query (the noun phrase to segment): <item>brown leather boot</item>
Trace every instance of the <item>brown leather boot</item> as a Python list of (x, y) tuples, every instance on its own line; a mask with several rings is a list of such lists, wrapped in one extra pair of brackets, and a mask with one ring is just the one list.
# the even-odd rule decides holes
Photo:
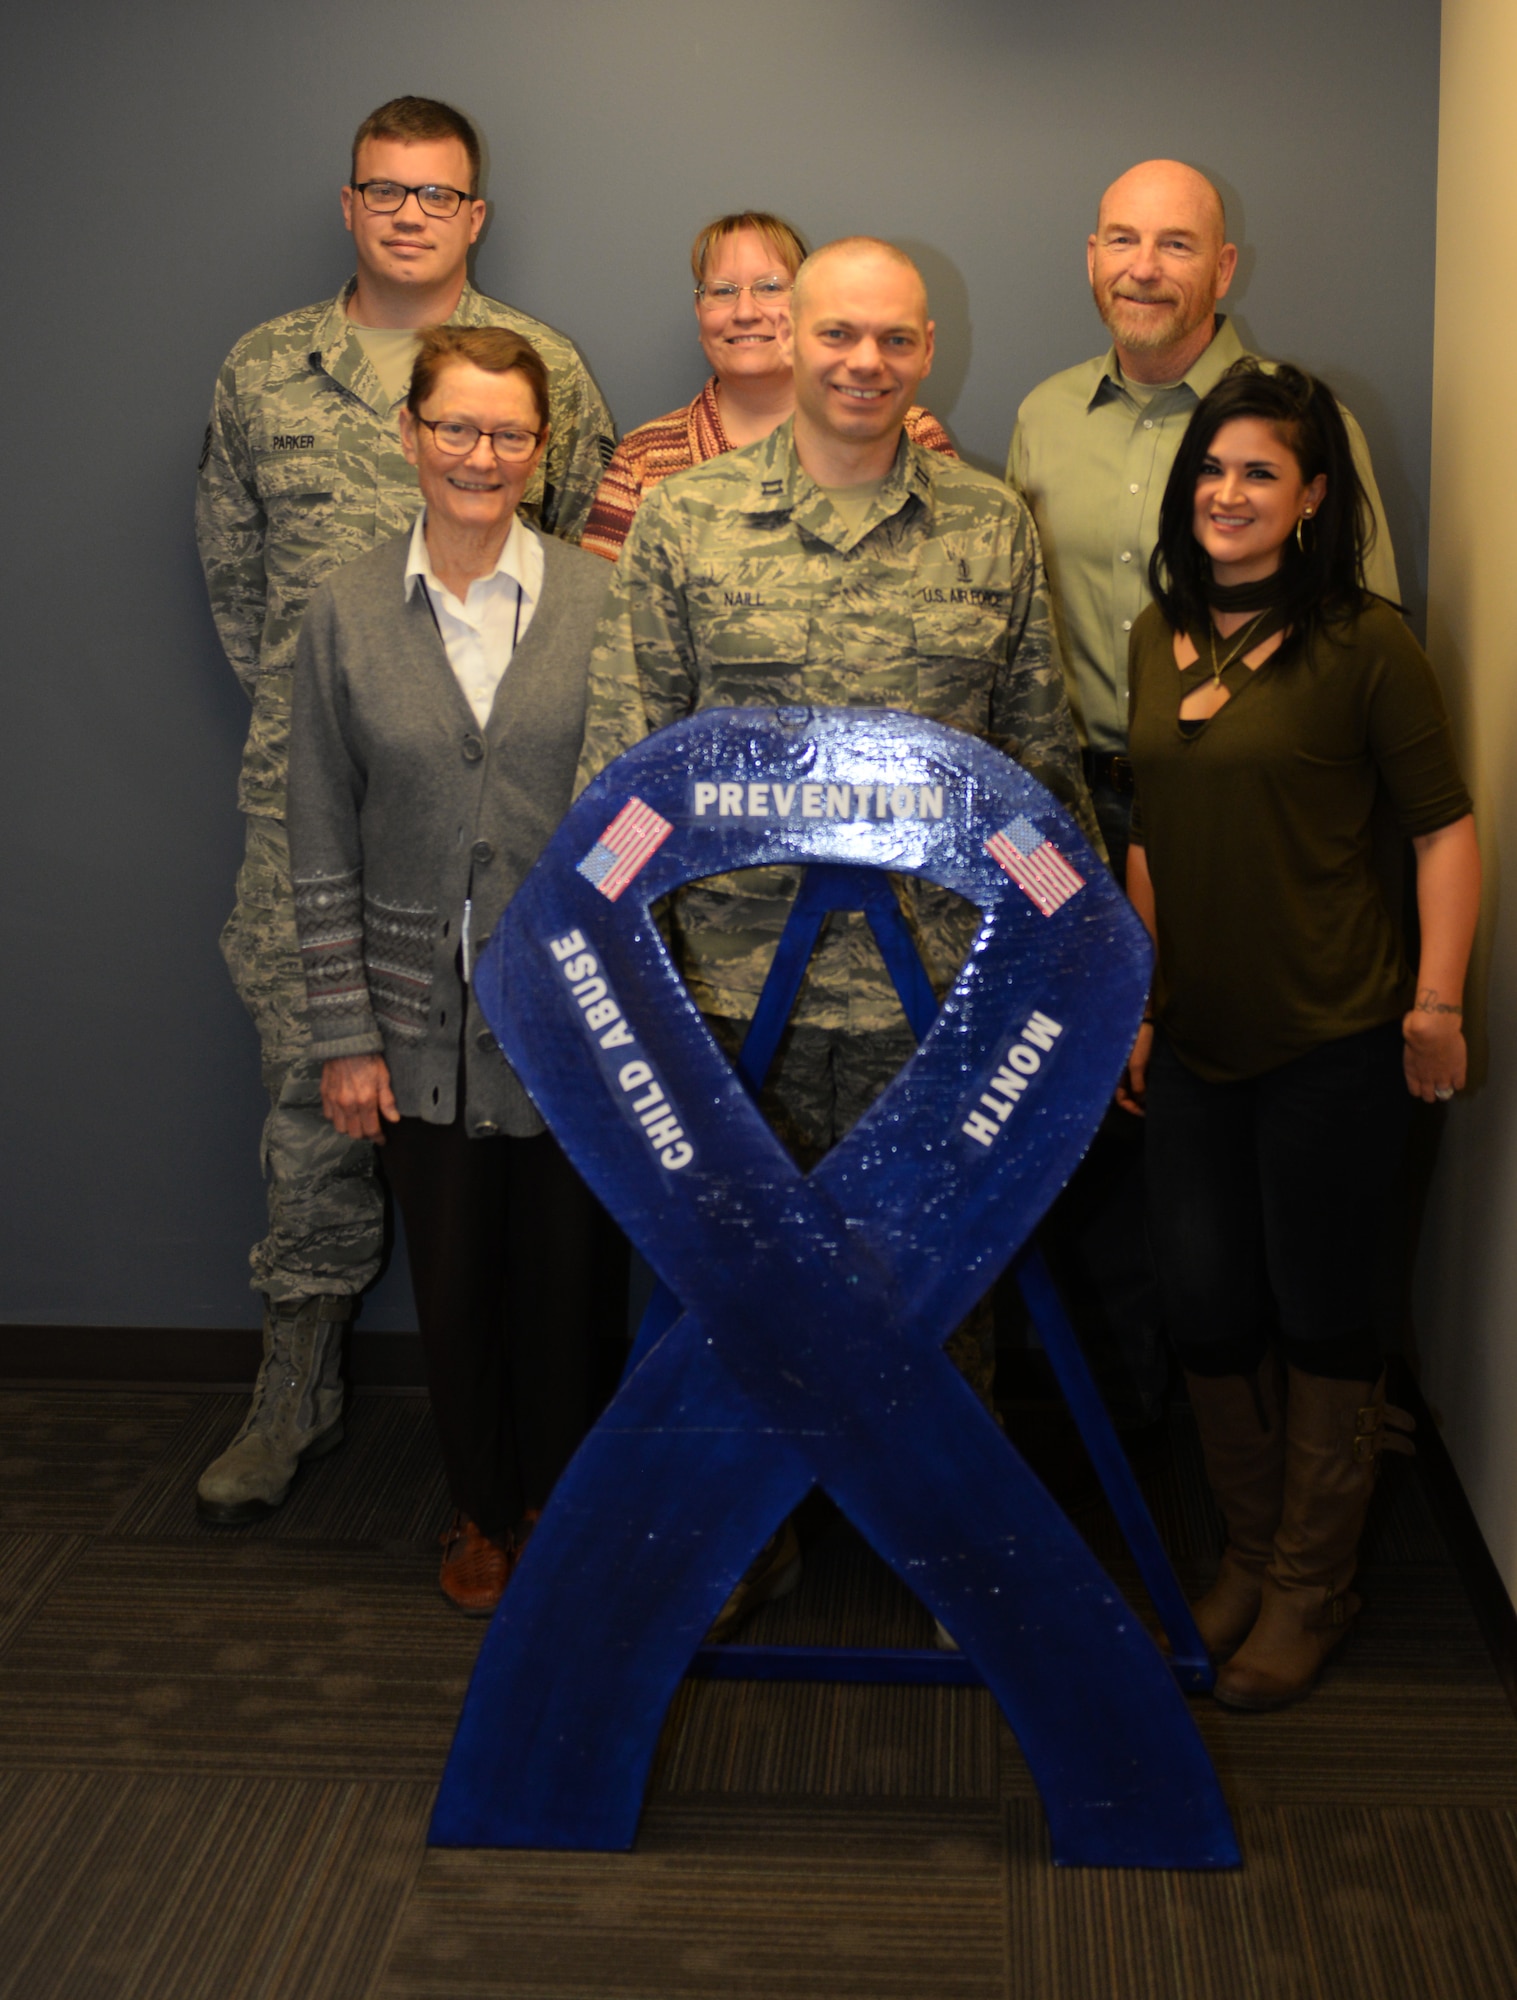
[(1355, 1572), (1358, 1547), (1382, 1449), (1414, 1450), (1404, 1432), (1413, 1428), (1413, 1418), (1386, 1405), (1384, 1375), (1374, 1384), (1331, 1380), (1289, 1368), (1286, 1416), (1287, 1446), (1284, 1505), (1264, 1583), (1258, 1619), (1248, 1637), (1218, 1675), (1214, 1694), (1225, 1706), (1252, 1711), (1279, 1709), (1311, 1691), (1329, 1654), (1346, 1634), (1361, 1602), (1348, 1588)]
[(1271, 1348), (1253, 1376), (1208, 1377), (1187, 1373), (1188, 1392), (1198, 1425), (1207, 1477), (1226, 1521), (1228, 1536), (1215, 1582), (1191, 1608), (1200, 1636), (1213, 1659), (1225, 1658), (1248, 1634), (1257, 1618), (1283, 1504), (1285, 1470), (1284, 1372), (1278, 1355)]

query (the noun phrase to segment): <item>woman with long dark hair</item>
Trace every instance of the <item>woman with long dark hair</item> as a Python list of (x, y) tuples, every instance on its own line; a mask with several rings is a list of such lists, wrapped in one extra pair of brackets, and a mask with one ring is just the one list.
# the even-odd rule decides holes
[[(1219, 1668), (1217, 1698), (1239, 1709), (1275, 1708), (1306, 1694), (1359, 1607), (1349, 1588), (1380, 1449), (1404, 1442), (1388, 1409), (1371, 1305), (1411, 1099), (1448, 1100), (1466, 1081), (1461, 995), (1479, 900), (1479, 859), (1470, 807), (1432, 670), (1395, 608), (1363, 587), (1369, 516), (1338, 405), (1327, 386), (1295, 369), (1240, 364), (1197, 406), (1168, 481), (1150, 574), (1155, 601), (1134, 627), (1130, 652), (1131, 752), (1138, 784), (1127, 887), (1157, 946), (1151, 1017), (1139, 1031), (1120, 1101), (1145, 1114), (1149, 1223), (1170, 1332), (1180, 1353), (1228, 1540), (1216, 1582), (1194, 1609)], [(1414, 848), (1420, 939), (1415, 968), (1403, 945), (1397, 898), (1377, 867), (1376, 818), (1388, 810)]]

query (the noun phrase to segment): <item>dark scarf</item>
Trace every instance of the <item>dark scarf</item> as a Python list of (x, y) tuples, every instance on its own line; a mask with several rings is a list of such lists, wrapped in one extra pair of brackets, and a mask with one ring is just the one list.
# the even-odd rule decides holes
[(1232, 586), (1222, 586), (1212, 581), (1208, 582), (1205, 593), (1207, 602), (1212, 611), (1225, 614), (1256, 612), (1276, 608), (1282, 603), (1286, 594), (1286, 577), (1283, 565), (1272, 574), (1259, 580)]

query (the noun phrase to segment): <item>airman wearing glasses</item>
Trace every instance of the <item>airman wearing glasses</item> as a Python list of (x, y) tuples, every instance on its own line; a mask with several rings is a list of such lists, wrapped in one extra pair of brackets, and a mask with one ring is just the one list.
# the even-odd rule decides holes
[(254, 1288), (264, 1296), (264, 1359), (248, 1422), (200, 1478), (196, 1501), (203, 1520), (231, 1525), (254, 1519), (282, 1503), (300, 1462), (341, 1442), (341, 1342), (357, 1296), (377, 1273), (382, 1250), (383, 1202), (367, 1140), (340, 1134), (321, 1114), (319, 1065), (312, 1062), (295, 934), (285, 821), (285, 783), (292, 672), (297, 635), (310, 595), (331, 571), (407, 528), (416, 511), (417, 475), (403, 448), (399, 418), (424, 326), (504, 327), (529, 340), (546, 364), (550, 394), (545, 450), (531, 460), (521, 513), (547, 532), (575, 542), (615, 440), (609, 414), (573, 345), (559, 333), (469, 285), (466, 260), (484, 221), (478, 136), (460, 112), (433, 100), (404, 96), (376, 110), (357, 131), (341, 206), (357, 269), (337, 297), (261, 325), (237, 344), (219, 374), (200, 466), (196, 529), (218, 634), (253, 706), (239, 795), (247, 823), (246, 854), (222, 950), (259, 1033), (271, 1108), (264, 1139), (270, 1230), (251, 1255)]

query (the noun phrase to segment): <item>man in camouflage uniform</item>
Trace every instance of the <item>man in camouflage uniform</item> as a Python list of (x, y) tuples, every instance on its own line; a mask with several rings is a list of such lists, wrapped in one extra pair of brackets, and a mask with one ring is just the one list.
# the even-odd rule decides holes
[[(635, 741), (693, 711), (721, 705), (864, 705), (912, 711), (971, 732), (1013, 756), (1063, 800), (1097, 841), (1055, 643), (1037, 535), (1026, 507), (1000, 480), (905, 439), (902, 421), (931, 365), (934, 335), (920, 273), (893, 247), (864, 237), (824, 246), (802, 265), (791, 304), (796, 413), (767, 439), (669, 479), (644, 499), (622, 552), (592, 662), (581, 785)], [(766, 1091), (766, 1108), (795, 1156), (807, 1167), (850, 1128), (916, 1047), (863, 915), (835, 912), (824, 927)], [(778, 869), (714, 878), (681, 891), (672, 911), (674, 949), (693, 996), (724, 1046), (734, 1052), (754, 1011), (796, 884), (795, 872)], [(919, 878), (898, 878), (898, 892), (936, 988), (951, 984), (978, 924), (968, 904)], [(993, 1337), (983, 1311), (949, 1348), (984, 1394), (993, 1370)]]
[(615, 440), (609, 414), (572, 343), (543, 324), (471, 288), (466, 257), (483, 224), (478, 139), (462, 114), (436, 101), (408, 96), (381, 107), (358, 129), (342, 205), (358, 268), (337, 298), (264, 323), (238, 342), (219, 374), (200, 467), (196, 531), (219, 637), (254, 707), (239, 789), (248, 842), (222, 950), (259, 1033), (271, 1110), (262, 1141), (271, 1228), (251, 1256), (255, 1287), (265, 1295), (264, 1361), (248, 1418), (233, 1445), (201, 1474), (196, 1503), (203, 1519), (230, 1524), (253, 1519), (282, 1502), (299, 1462), (341, 1442), (341, 1339), (357, 1295), (376, 1275), (382, 1250), (383, 1200), (369, 1143), (342, 1138), (320, 1113), (319, 1067), (310, 1061), (288, 865), (284, 797), (293, 657), (299, 624), (314, 587), (332, 570), (409, 527), (418, 504), (415, 474), (403, 455), (397, 424), (421, 327), (438, 322), (510, 327), (534, 343), (549, 368), (551, 431), (547, 449), (522, 508), (541, 528), (576, 540)]

